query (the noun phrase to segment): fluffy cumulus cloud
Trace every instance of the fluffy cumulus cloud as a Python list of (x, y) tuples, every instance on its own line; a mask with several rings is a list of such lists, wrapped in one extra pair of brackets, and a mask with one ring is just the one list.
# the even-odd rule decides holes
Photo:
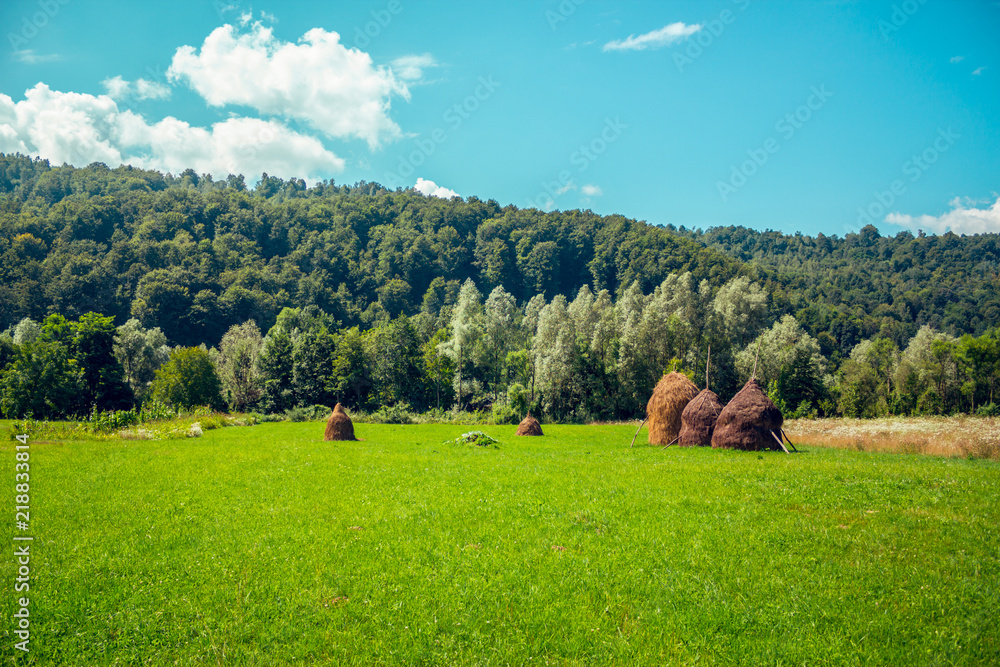
[(590, 197), (594, 197), (603, 195), (603, 191), (599, 186), (591, 184), (587, 184), (581, 187), (581, 191), (585, 196)]
[(405, 81), (421, 71), (421, 61), (404, 63), (403, 74), (397, 77), (390, 67), (376, 67), (367, 53), (342, 45), (339, 33), (316, 28), (309, 30), (295, 44), (275, 39), (271, 29), (257, 22), (240, 30), (228, 24), (214, 30), (204, 41), (200, 49), (184, 45), (176, 51), (166, 76), (172, 81), (185, 82), (212, 106), (239, 105), (251, 107), (260, 113), (298, 119), (330, 137), (363, 139), (372, 147), (401, 135), (400, 127), (388, 117), (391, 99), (396, 94), (409, 101), (410, 94)]
[(117, 101), (132, 98), (139, 101), (150, 99), (166, 99), (170, 97), (171, 91), (169, 87), (162, 83), (154, 81), (150, 81), (140, 78), (133, 82), (125, 80), (119, 75), (102, 81), (102, 85), (107, 92), (108, 96)]
[(603, 46), (603, 51), (641, 50), (658, 49), (669, 45), (679, 40), (684, 39), (701, 30), (703, 26), (699, 24), (688, 25), (681, 22), (676, 22), (653, 31), (636, 36), (632, 35), (623, 40), (614, 40), (607, 43)]
[(132, 111), (121, 110), (110, 96), (58, 92), (40, 83), (25, 93), (25, 99), (16, 103), (8, 96), (0, 94), (0, 152), (18, 152), (43, 157), (57, 164), (68, 163), (81, 166), (97, 161), (113, 166), (124, 164), (178, 173), (188, 168), (222, 178), (231, 173), (257, 177), (263, 171), (286, 178), (295, 176), (313, 180), (343, 168), (344, 161), (329, 151), (316, 139), (298, 133), (275, 121), (247, 118), (231, 118), (206, 128), (196, 127), (170, 116), (153, 124)]
[(432, 181), (418, 177), (416, 184), (413, 188), (425, 196), (431, 196), (448, 199), (461, 196), (454, 191), (438, 185)]
[(914, 216), (897, 213), (891, 213), (886, 216), (886, 222), (896, 224), (914, 230), (918, 229), (937, 234), (942, 234), (948, 231), (961, 235), (1000, 233), (1000, 196), (990, 208), (975, 208), (971, 204), (964, 206), (959, 198), (953, 199), (950, 203), (952, 210), (940, 216), (923, 215)]

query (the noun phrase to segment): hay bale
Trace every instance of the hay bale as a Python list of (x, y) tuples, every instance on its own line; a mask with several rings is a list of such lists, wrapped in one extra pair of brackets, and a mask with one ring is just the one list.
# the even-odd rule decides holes
[(676, 372), (672, 372), (663, 376), (656, 386), (647, 404), (648, 440), (649, 444), (669, 445), (677, 439), (681, 426), (681, 418), (684, 408), (699, 393), (696, 385), (684, 375)]
[(723, 409), (718, 418), (712, 438), (712, 447), (735, 449), (747, 451), (776, 450), (781, 448), (773, 434), (779, 433), (784, 420), (779, 410), (767, 396), (760, 383), (755, 379), (751, 379), (733, 398)]
[(337, 403), (334, 409), (327, 420), (324, 437), (324, 441), (352, 441), (356, 440), (354, 433), (353, 423), (340, 403)]
[(723, 407), (717, 395), (708, 389), (704, 389), (689, 402), (682, 412), (682, 426), (678, 438), (678, 445), (683, 446), (711, 446), (713, 434), (718, 417)]
[(529, 412), (524, 420), (520, 423), (515, 434), (517, 436), (542, 436), (543, 434), (539, 421), (532, 417)]

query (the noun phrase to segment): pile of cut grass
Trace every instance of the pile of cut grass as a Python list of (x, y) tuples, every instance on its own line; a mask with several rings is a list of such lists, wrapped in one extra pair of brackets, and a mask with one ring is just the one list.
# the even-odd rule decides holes
[[(512, 427), (480, 427), (503, 444), (499, 449), (442, 445), (462, 433), (462, 426), (359, 426), (361, 442), (325, 443), (316, 423), (271, 423), (209, 431), (193, 440), (32, 443), (32, 651), (26, 662), (37, 664), (601, 664), (995, 664), (1000, 661), (1000, 632), (994, 618), (1000, 603), (1000, 465), (990, 461), (891, 455), (816, 448), (802, 454), (627, 447), (635, 426), (547, 426), (544, 438), (514, 438)], [(14, 593), (0, 599), (5, 658), (12, 659)], [(11, 556), (0, 559), (0, 578), (13, 582), (16, 564)], [(13, 443), (4, 443), (4, 457), (13, 462)]]

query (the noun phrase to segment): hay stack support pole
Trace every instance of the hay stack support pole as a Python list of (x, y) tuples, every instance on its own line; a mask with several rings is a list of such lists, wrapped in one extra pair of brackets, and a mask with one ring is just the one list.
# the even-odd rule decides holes
[(662, 448), (665, 449), (678, 442), (679, 438), (679, 436), (673, 440)]
[(772, 431), (770, 431), (771, 434), (776, 441), (785, 453), (790, 453), (788, 449), (787, 449), (779, 436), (777, 435)]
[(642, 428), (648, 418), (648, 415), (640, 424), (634, 436), (630, 445), (630, 447), (634, 447), (634, 444), (638, 435)]
[(784, 431), (783, 429), (784, 428), (780, 429), (781, 434), (791, 447), (792, 447), (793, 451), (798, 452), (797, 448)]

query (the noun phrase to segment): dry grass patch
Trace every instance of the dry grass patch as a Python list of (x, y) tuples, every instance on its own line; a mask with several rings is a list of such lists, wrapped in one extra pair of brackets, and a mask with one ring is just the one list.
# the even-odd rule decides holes
[(1000, 460), (1000, 419), (960, 416), (954, 417), (890, 418), (863, 420), (842, 418), (813, 420), (792, 420), (785, 422), (785, 431), (796, 444), (830, 447), (870, 452), (886, 452)]

